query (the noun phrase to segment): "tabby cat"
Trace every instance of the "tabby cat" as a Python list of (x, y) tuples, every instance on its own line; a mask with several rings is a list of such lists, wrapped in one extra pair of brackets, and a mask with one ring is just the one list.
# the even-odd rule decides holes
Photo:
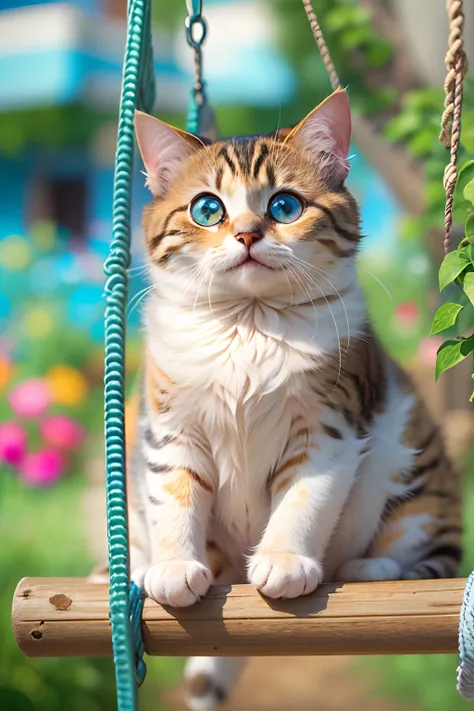
[[(136, 430), (128, 445), (132, 576), (156, 602), (177, 607), (192, 605), (215, 583), (250, 582), (269, 598), (292, 598), (311, 593), (322, 580), (363, 581), (449, 577), (456, 575), (462, 553), (458, 477), (446, 456), (439, 432), (406, 376), (382, 349), (371, 328), (357, 276), (356, 260), (361, 238), (357, 204), (345, 185), (351, 129), (350, 108), (346, 90), (337, 90), (293, 129), (257, 137), (235, 138), (210, 144), (137, 111), (136, 135), (154, 201), (145, 209), (143, 221), (152, 286), (145, 308), (146, 350)], [(209, 709), (225, 698), (243, 666), (244, 659), (198, 658), (189, 661), (185, 673), (187, 702), (192, 709)]]

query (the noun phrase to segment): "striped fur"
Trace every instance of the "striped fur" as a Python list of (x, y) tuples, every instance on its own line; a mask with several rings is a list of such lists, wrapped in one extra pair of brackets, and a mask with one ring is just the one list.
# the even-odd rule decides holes
[[(136, 126), (154, 200), (145, 210), (143, 223), (153, 286), (145, 311), (146, 342), (140, 404), (129, 449), (132, 566), (134, 578), (157, 601), (176, 606), (190, 605), (206, 593), (212, 581), (229, 583), (249, 580), (269, 597), (294, 597), (312, 592), (321, 580), (369, 580), (456, 576), (461, 555), (459, 477), (446, 456), (438, 430), (405, 374), (385, 354), (370, 328), (356, 274), (356, 257), (361, 238), (357, 205), (344, 184), (348, 142), (344, 99), (340, 92), (289, 133), (204, 144), (146, 117), (147, 132)], [(195, 709), (208, 708), (226, 696), (242, 667), (244, 660), (191, 660), (186, 672), (188, 704)], [(189, 204), (204, 192), (221, 198), (227, 215), (217, 227), (201, 228), (190, 217)], [(281, 190), (300, 196), (305, 209), (291, 225), (272, 221), (266, 205)], [(248, 249), (234, 237), (242, 233), (258, 233), (261, 237), (248, 252), (259, 264), (241, 266)], [(153, 146), (169, 146), (163, 160), (153, 155)], [(159, 134), (152, 146), (146, 145), (155, 130)]]

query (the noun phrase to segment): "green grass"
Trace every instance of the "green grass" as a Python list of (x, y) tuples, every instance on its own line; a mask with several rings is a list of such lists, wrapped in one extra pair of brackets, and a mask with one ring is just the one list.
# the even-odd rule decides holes
[[(83, 532), (82, 510), (83, 478), (71, 475), (49, 489), (28, 489), (6, 471), (0, 468), (0, 709), (7, 711), (81, 711), (111, 711), (116, 708), (113, 663), (111, 659), (28, 659), (18, 650), (11, 628), (11, 603), (16, 584), (24, 576), (53, 576), (86, 575), (92, 564), (85, 553), (86, 547)], [(181, 666), (180, 659), (148, 659), (148, 678), (140, 693), (140, 709), (144, 711), (162, 711), (166, 708), (160, 700), (160, 688), (178, 682)]]

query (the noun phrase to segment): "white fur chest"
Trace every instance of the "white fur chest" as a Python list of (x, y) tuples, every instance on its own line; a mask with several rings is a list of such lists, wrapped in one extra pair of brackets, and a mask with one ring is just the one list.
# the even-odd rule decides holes
[[(225, 539), (225, 550), (242, 553), (258, 543), (268, 520), (270, 503), (267, 487), (268, 476), (280, 460), (288, 439), (292, 420), (295, 415), (307, 413), (308, 423), (314, 415), (315, 395), (305, 384), (305, 371), (314, 363), (313, 358), (337, 350), (338, 338), (346, 334), (347, 313), (336, 304), (331, 310), (323, 306), (316, 315), (313, 304), (284, 309), (253, 302), (223, 305), (210, 310), (208, 304), (183, 309), (161, 299), (149, 302), (147, 312), (148, 349), (158, 365), (178, 387), (179, 392), (173, 408), (176, 420), (199, 426), (209, 447), (217, 481), (217, 493), (214, 509), (215, 534), (218, 540)], [(355, 299), (355, 331), (359, 326), (362, 305)]]
[[(229, 357), (214, 365), (214, 380), (206, 386), (184, 388), (180, 400), (181, 417), (199, 425), (209, 446), (217, 482), (214, 516), (215, 535), (217, 540), (226, 539), (225, 549), (239, 556), (257, 544), (268, 520), (270, 501), (267, 485), (268, 476), (279, 462), (288, 439), (293, 417), (304, 409), (304, 376), (292, 374), (291, 369), (292, 354), (287, 353), (284, 344), (275, 345), (271, 340), (257, 333), (251, 339), (241, 338), (237, 332), (229, 348)], [(311, 408), (310, 398), (306, 389), (307, 409)]]

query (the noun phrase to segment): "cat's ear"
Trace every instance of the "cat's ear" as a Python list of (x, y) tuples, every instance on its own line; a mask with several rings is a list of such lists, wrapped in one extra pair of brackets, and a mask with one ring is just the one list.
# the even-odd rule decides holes
[(345, 179), (349, 171), (348, 153), (350, 148), (351, 132), (351, 115), (348, 95), (345, 89), (338, 89), (311, 112), (290, 131), (284, 140), (285, 143), (296, 142), (302, 148), (309, 151), (319, 160), (324, 179), (331, 184), (341, 184)]
[(146, 183), (154, 197), (161, 197), (165, 194), (182, 164), (193, 152), (203, 146), (202, 142), (196, 137), (173, 127), (143, 112), (135, 111), (135, 132), (140, 153), (145, 167), (147, 179)]

